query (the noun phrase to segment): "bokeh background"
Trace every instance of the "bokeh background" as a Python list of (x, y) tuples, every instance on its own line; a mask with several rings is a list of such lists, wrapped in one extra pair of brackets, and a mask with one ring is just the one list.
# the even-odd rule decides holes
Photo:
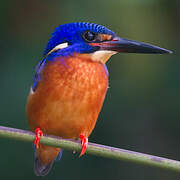
[[(42, 56), (43, 49), (51, 33), (55, 27), (61, 24), (78, 21), (87, 21), (102, 24), (115, 31), (119, 36), (150, 43), (175, 51), (173, 55), (152, 55), (120, 54), (112, 57), (108, 63), (108, 67), (110, 75), (110, 85), (104, 105), (97, 124), (90, 138), (90, 141), (127, 149), (180, 160), (180, 43), (180, 25), (179, 21), (180, 17), (180, 1), (176, 0), (172, 1), (166, 0), (96, 0), (55, 0), (51, 1), (45, 0), (18, 1), (8, 0), (1, 0), (0, 20), (1, 22), (0, 35), (0, 53), (1, 57), (0, 62), (0, 125), (24, 129), (28, 129), (25, 113), (25, 108), (26, 100), (33, 78), (35, 68)], [(89, 155), (79, 158), (71, 153), (73, 152), (64, 151), (62, 160), (54, 166), (52, 172), (43, 180), (50, 179), (56, 180), (77, 179), (93, 180), (100, 179), (108, 180), (110, 179), (159, 180), (180, 179), (180, 174), (120, 161), (106, 159)], [(24, 179), (29, 180), (42, 178), (34, 176), (33, 169), (33, 152), (31, 143), (17, 142), (12, 140), (0, 139), (0, 178), (8, 180), (10, 179), (19, 180)]]

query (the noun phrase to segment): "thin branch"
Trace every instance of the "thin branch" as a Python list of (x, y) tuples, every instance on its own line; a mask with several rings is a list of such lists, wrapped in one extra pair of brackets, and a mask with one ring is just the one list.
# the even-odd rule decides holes
[[(161, 169), (165, 169), (173, 171), (180, 172), (180, 161), (172, 160), (165, 158), (150, 155), (132, 151), (122, 149), (118, 148), (91, 143), (89, 143), (86, 153), (107, 158), (119, 160), (127, 161), (144, 165), (161, 168)], [(47, 145), (56, 147), (60, 147), (67, 150), (75, 151), (79, 152), (81, 149), (81, 145), (79, 141), (70, 140), (64, 139), (57, 137), (47, 135), (49, 136), (44, 136), (40, 139), (40, 143)], [(18, 140), (21, 141), (33, 142), (35, 137), (35, 134), (29, 131), (12, 128), (11, 128), (0, 126), (0, 137), (1, 137)]]

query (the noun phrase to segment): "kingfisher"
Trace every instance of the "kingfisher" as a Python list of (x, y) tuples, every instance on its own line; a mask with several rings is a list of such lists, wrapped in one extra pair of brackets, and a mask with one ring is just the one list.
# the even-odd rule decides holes
[(170, 51), (156, 46), (119, 37), (115, 33), (104, 26), (92, 23), (82, 22), (62, 24), (54, 30), (45, 48), (42, 59), (37, 66), (35, 72), (34, 79), (27, 101), (26, 110), (27, 118), (30, 129), (36, 133), (34, 144), (35, 148), (34, 169), (35, 175), (40, 176), (44, 176), (48, 174), (55, 160), (61, 158), (62, 154), (62, 149), (60, 148), (43, 145), (39, 143), (40, 137), (44, 134), (53, 135), (68, 139), (80, 139), (82, 146), (80, 156), (85, 154), (88, 144), (88, 138), (94, 128), (105, 98), (108, 87), (108, 70), (106, 66), (106, 63), (111, 56), (117, 53), (141, 53), (156, 54), (173, 53)]

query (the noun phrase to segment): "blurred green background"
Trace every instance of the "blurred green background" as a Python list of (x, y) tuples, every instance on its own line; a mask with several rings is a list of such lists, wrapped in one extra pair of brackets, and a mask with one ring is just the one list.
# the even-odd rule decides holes
[[(45, 0), (18, 1), (4, 0), (1, 4), (0, 18), (1, 24), (0, 32), (1, 36), (0, 50), (1, 54), (0, 67), (0, 107), (1, 125), (24, 129), (28, 129), (25, 113), (25, 108), (26, 100), (32, 81), (36, 65), (41, 59), (43, 50), (53, 29), (58, 25), (70, 22), (85, 21), (92, 22), (104, 25), (116, 32), (119, 36), (140, 41), (151, 43), (174, 51), (173, 55), (152, 55), (120, 54), (112, 57), (108, 63), (108, 67), (110, 75), (110, 85), (103, 108), (96, 126), (90, 138), (90, 141), (113, 146), (170, 158), (180, 160), (180, 56), (180, 25), (179, 21), (180, 17), (180, 1), (176, 0), (172, 1), (166, 0), (128, 0), (87, 0), (55, 0), (51, 1)], [(89, 155), (86, 155), (79, 159), (77, 155), (74, 156), (71, 152), (64, 151), (62, 159), (58, 164), (57, 162), (49, 175), (43, 179), (63, 180), (68, 179), (80, 179), (91, 180), (102, 179), (107, 180), (112, 179), (159, 180), (180, 179), (180, 174), (119, 161), (106, 159)], [(29, 180), (41, 178), (35, 176), (33, 170), (33, 157), (32, 144), (28, 143), (18, 142), (12, 140), (0, 139), (1, 144), (0, 155), (0, 178), (8, 180), (13, 178), (19, 180), (24, 179)]]

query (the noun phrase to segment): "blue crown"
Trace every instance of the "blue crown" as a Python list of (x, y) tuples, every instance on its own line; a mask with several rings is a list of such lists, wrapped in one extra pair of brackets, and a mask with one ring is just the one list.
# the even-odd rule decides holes
[(82, 38), (82, 33), (85, 31), (90, 31), (96, 33), (107, 34), (114, 35), (115, 33), (105, 27), (104, 26), (92, 23), (82, 22), (77, 22), (75, 23), (70, 23), (61, 25), (55, 29), (51, 36), (45, 49), (43, 55), (45, 55), (49, 52), (55, 47), (59, 44), (67, 42), (69, 44), (77, 43), (80, 42), (84, 42), (84, 40)]

